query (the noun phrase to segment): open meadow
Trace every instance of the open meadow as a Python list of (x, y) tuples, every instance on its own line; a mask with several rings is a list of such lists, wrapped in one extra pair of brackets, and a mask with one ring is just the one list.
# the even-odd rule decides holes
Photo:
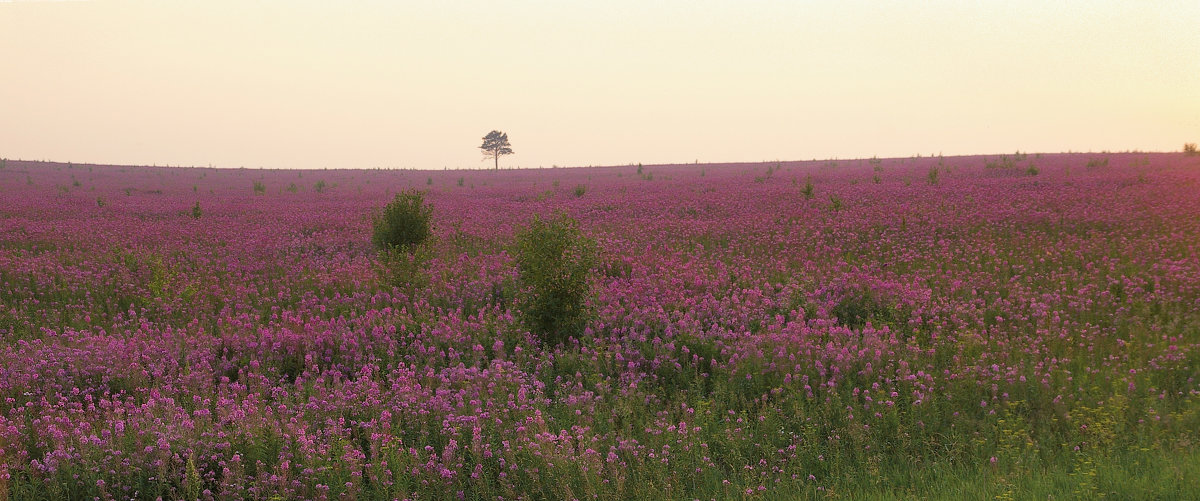
[[(102, 166), (6, 160), (0, 166), (0, 499), (892, 499), (1193, 499), (1200, 494), (1200, 157), (1174, 153), (1015, 154), (985, 156), (507, 170), (278, 170)], [(520, 271), (521, 238), (535, 219), (571, 222), (591, 248), (579, 325), (551, 336), (538, 335), (527, 310), (530, 284)], [(373, 215), (409, 187), (422, 190), (434, 224), (430, 239), (408, 251), (382, 252), (372, 243)]]

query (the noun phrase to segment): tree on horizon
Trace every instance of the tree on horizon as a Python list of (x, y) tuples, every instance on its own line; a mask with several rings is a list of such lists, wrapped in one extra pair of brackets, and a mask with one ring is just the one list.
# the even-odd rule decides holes
[(483, 138), (483, 143), (479, 148), (483, 151), (485, 158), (491, 156), (495, 163), (495, 169), (498, 170), (498, 160), (500, 156), (514, 154), (506, 133), (494, 129)]

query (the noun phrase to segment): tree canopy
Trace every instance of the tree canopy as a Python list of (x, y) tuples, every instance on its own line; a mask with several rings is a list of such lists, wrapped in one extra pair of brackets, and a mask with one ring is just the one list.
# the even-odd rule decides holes
[(498, 160), (500, 156), (514, 154), (506, 133), (497, 130), (493, 130), (483, 137), (483, 143), (479, 148), (483, 151), (485, 158), (489, 157), (493, 158), (495, 164), (495, 168), (498, 169)]

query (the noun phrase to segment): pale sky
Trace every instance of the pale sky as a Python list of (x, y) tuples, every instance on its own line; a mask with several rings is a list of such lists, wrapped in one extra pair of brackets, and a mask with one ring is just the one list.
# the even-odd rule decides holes
[(516, 154), (501, 159), (502, 166), (521, 167), (849, 158), (946, 154), (1123, 150), (1178, 151), (1184, 142), (1200, 142), (1200, 1), (803, 2), (797, 1), (429, 1), (8, 1), (0, 0), (0, 157), (100, 163), (286, 168), (489, 168), (476, 147), (492, 128), (507, 132)]

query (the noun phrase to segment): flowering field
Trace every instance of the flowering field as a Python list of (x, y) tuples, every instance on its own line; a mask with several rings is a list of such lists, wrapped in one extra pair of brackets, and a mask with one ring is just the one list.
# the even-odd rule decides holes
[[(7, 161), (0, 164), (0, 499), (373, 499), (1048, 498), (1189, 498), (1200, 487), (1200, 156), (1132, 153), (993, 156), (499, 171), (263, 170), (97, 166)], [(534, 215), (571, 216), (598, 247), (585, 333), (564, 345), (544, 345), (520, 320), (512, 238)], [(408, 186), (424, 190), (436, 224), (425, 262), (400, 280), (371, 244), (371, 214)]]

